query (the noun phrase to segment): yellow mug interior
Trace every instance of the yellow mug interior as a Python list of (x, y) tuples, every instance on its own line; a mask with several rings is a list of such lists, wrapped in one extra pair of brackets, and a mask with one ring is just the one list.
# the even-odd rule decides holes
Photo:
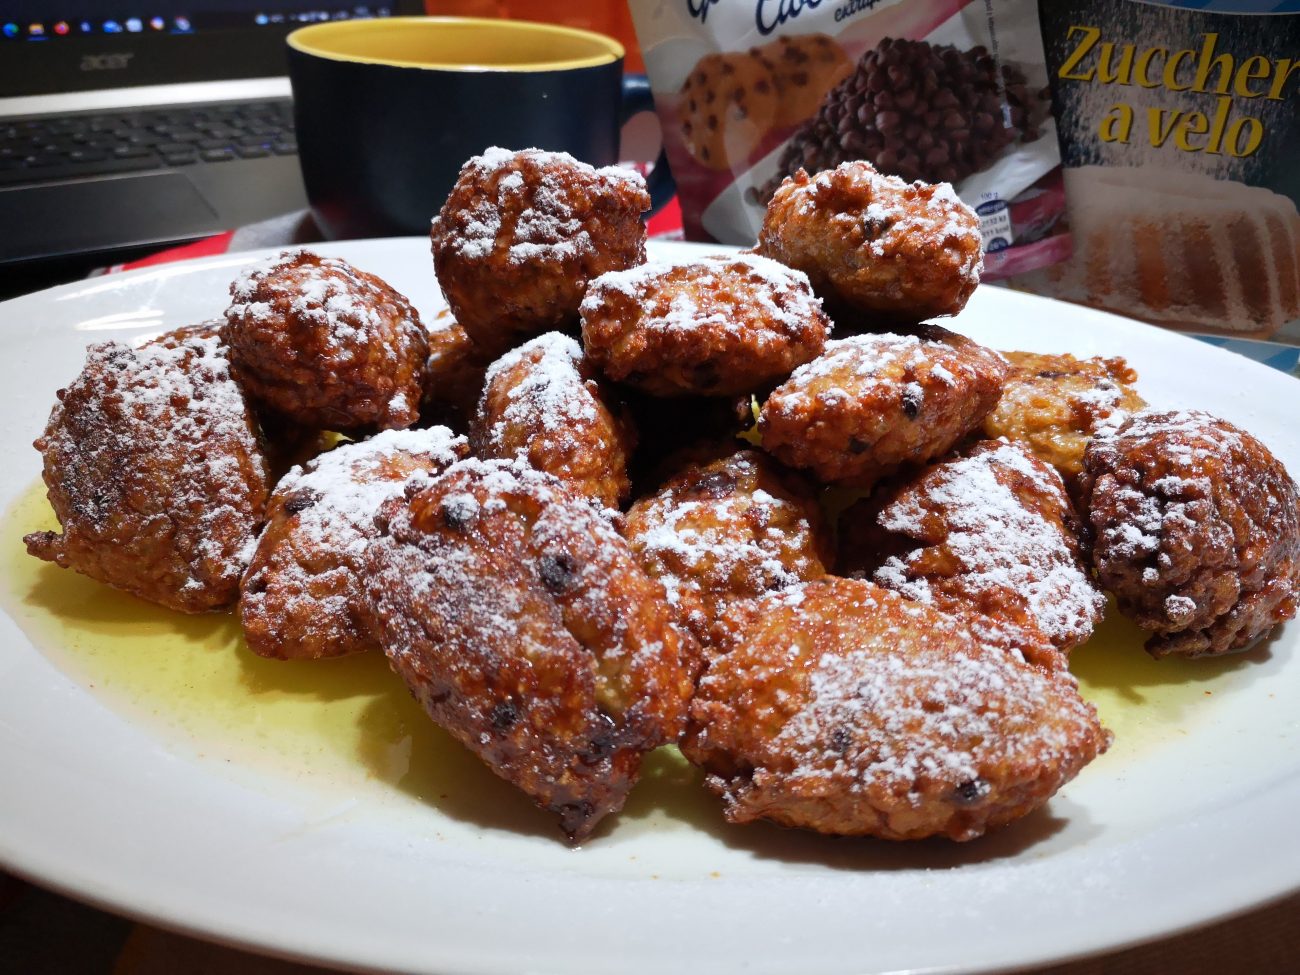
[(302, 53), (334, 60), (437, 70), (553, 71), (610, 64), (624, 56), (624, 48), (615, 40), (600, 34), (562, 26), (514, 20), (446, 17), (399, 17), (380, 19), (330, 22), (301, 28), (288, 35), (289, 46)]

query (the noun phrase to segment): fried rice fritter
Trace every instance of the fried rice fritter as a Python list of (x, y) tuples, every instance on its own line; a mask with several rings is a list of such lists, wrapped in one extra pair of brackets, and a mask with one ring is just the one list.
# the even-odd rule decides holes
[(376, 276), (357, 270), (345, 261), (304, 251), (284, 254), (241, 275), (232, 283), (224, 333), (238, 380), (257, 403), (305, 427), (338, 431), (408, 427), (418, 419), (428, 351), (425, 329), (409, 301)]
[(590, 282), (603, 273), (632, 267), (645, 261), (645, 229), (640, 216), (651, 204), (641, 175), (619, 166), (596, 169), (566, 154), (530, 149), (514, 153), (494, 147), (467, 162), (430, 232), (436, 277), (458, 322), (487, 355), (495, 358), (531, 336), (577, 326), (579, 304)]
[(466, 429), (474, 414), (483, 389), (487, 369), (492, 361), (474, 342), (445, 308), (434, 319), (428, 328), (427, 339), (429, 354), (425, 370), (425, 384), (421, 407), (421, 421), (427, 424), (444, 425), (459, 430)]
[(661, 585), (643, 572), (626, 544), (600, 512), (554, 477), (514, 461), (468, 460), (455, 465), (437, 479), (409, 484), (404, 497), (384, 504), (379, 520), (379, 536), (369, 548), (367, 582), (388, 660), (432, 718), (503, 777), (560, 817), (561, 828), (574, 842), (586, 838), (602, 817), (620, 809), (637, 778), (643, 753), (679, 737), (691, 691), (689, 637), (673, 620)]
[(957, 197), (949, 183), (925, 184), (879, 173), (866, 161), (854, 161), (810, 176), (802, 170), (782, 182), (769, 203), (758, 241), (758, 252), (806, 273), (815, 292), (824, 299), (833, 318), (844, 308), (873, 314), (881, 325), (907, 324), (960, 312), (978, 284), (983, 269), (981, 232), (977, 215)]
[(268, 521), (241, 584), (240, 620), (247, 646), (259, 656), (280, 659), (316, 659), (372, 650), (377, 644), (363, 577), (366, 549), (377, 533), (373, 521), (384, 501), (401, 496), (405, 484), (416, 472), (434, 476), (468, 454), (468, 444), (443, 426), (418, 430), (384, 431), (364, 442), (344, 443), (302, 467), (294, 467), (275, 488), (268, 506)]
[(1146, 404), (1133, 388), (1138, 376), (1122, 357), (1080, 359), (1068, 354), (1048, 354), (1014, 351), (1002, 353), (1011, 366), (1000, 400), (983, 422), (983, 433), (991, 439), (1005, 438), (1026, 444), (1040, 459), (1056, 468), (1072, 493), (1076, 488), (1087, 443), (1098, 429), (1120, 423), (1128, 414), (1144, 408)]
[(752, 392), (787, 376), (796, 366), (814, 359), (823, 349), (831, 327), (804, 274), (755, 254), (738, 254), (723, 258), (704, 258), (685, 264), (656, 263), (603, 275), (593, 282), (581, 304), (582, 336), (587, 355), (611, 378), (657, 396), (705, 395), (726, 396)]
[(822, 356), (795, 371), (789, 380), (772, 392), (760, 411), (759, 426), (764, 448), (791, 467), (808, 469), (819, 481), (866, 488), (906, 464), (923, 464), (943, 454), (976, 427), (999, 400), (1008, 365), (998, 354), (958, 334), (929, 325), (918, 335), (862, 335), (829, 342)]
[(1120, 609), (1152, 634), (1145, 647), (1154, 656), (1211, 656), (1247, 649), (1284, 621), (1295, 616), (1300, 595), (1300, 520), (1296, 485), (1280, 461), (1257, 439), (1226, 421), (1199, 411), (1143, 410), (1116, 428), (1099, 431), (1086, 450), (1080, 487), (1093, 544), (1093, 561), (1100, 584), (1114, 593)]
[[(304, 463), (333, 446), (335, 435), (314, 427), (306, 427), (281, 415), (264, 411), (256, 416), (262, 444), (270, 467), (273, 484), (293, 466)], [(224, 340), (225, 319), (221, 318), (174, 328), (150, 340), (147, 344), (175, 348), (185, 341), (193, 339), (213, 339), (221, 343), (229, 358), (229, 349)]]
[(223, 609), (233, 603), (256, 535), (263, 523), (270, 489), (268, 466), (251, 411), (239, 386), (233, 381), (225, 345), (214, 337), (189, 337), (132, 348), (114, 341), (90, 346), (82, 373), (59, 393), (44, 434), (34, 445), (42, 452), (48, 497), (64, 531), (31, 533), (25, 540), (30, 554), (181, 612), (194, 613)]
[(943, 836), (964, 842), (1038, 809), (1111, 741), (1069, 672), (1028, 666), (1000, 648), (979, 641), (963, 621), (864, 581), (827, 577), (733, 606), (725, 617), (733, 637), (713, 654), (693, 700), (682, 752), (707, 772), (706, 785), (723, 799), (727, 820), (736, 824), (761, 819), (836, 835), (869, 835), (898, 841)]
[(762, 452), (747, 448), (709, 462), (688, 464), (652, 495), (638, 500), (625, 517), (624, 534), (645, 570), (665, 585), (669, 601), (702, 644), (714, 642), (720, 615), (728, 604), (823, 576), (832, 554), (815, 494), (797, 475), (783, 471)]
[(483, 459), (519, 459), (534, 468), (551, 473), (581, 493), (610, 508), (618, 508), (632, 491), (627, 466), (636, 441), (630, 418), (608, 390), (596, 380), (594, 370), (576, 340), (554, 331), (535, 338), (497, 360), (489, 369), (470, 434), (475, 455)]
[(188, 340), (197, 339), (221, 339), (221, 334), (224, 327), (224, 319), (215, 319), (176, 327), (157, 336), (145, 343), (149, 345), (155, 344), (170, 348), (175, 348)]
[(1080, 526), (1059, 474), (1022, 445), (1000, 441), (984, 441), (883, 489), (845, 511), (840, 520), (841, 567), (865, 570), (866, 576), (879, 585), (953, 615), (973, 615), (970, 624), (982, 638), (1004, 642), (1034, 661), (1060, 667), (1058, 655), (1041, 651), (1043, 642), (1063, 653), (1087, 641), (1106, 604), (1083, 561), (1078, 540)]

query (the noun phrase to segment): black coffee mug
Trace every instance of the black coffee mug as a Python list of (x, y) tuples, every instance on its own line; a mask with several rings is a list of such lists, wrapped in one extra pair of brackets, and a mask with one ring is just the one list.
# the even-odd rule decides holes
[[(566, 27), (512, 20), (403, 17), (326, 23), (295, 30), (287, 39), (299, 152), (308, 198), (320, 229), (332, 239), (425, 234), (467, 159), (491, 146), (564, 151), (594, 166), (617, 162), (620, 125), (635, 113), (654, 110), (651, 92), (644, 76), (623, 76), (624, 48), (610, 37)], [(655, 210), (667, 202), (675, 190), (662, 152), (648, 182)]]

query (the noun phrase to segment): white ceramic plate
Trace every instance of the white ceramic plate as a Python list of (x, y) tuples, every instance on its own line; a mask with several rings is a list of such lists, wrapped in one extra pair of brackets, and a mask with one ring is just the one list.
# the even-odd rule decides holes
[[(26, 636), (34, 608), (13, 591), (0, 625), (0, 864), (110, 908), (235, 944), (344, 965), (438, 973), (658, 973), (681, 970), (763, 973), (987, 970), (1059, 959), (1153, 938), (1246, 908), (1300, 887), (1300, 850), (1293, 823), (1300, 801), (1300, 630), (1293, 623), (1262, 649), (1186, 680), (1172, 669), (1105, 692), (1130, 703), (1115, 746), (1029, 821), (969, 845), (838, 841), (763, 827), (725, 827), (710, 798), (669, 783), (642, 783), (651, 796), (582, 849), (566, 849), (549, 820), (481, 774), (490, 800), (449, 803), (418, 797), (374, 775), (321, 775), (232, 757), (217, 726), (161, 721), (82, 677), (56, 650)], [(43, 426), (55, 389), (76, 375), (88, 341), (138, 335), (218, 315), (235, 270), (260, 255), (234, 255), (75, 284), (0, 305), (0, 385), (7, 397), (0, 499), (6, 506), (31, 489), (40, 467), (30, 442)], [(1297, 381), (1221, 350), (1123, 319), (993, 288), (982, 288), (954, 326), (995, 347), (1127, 356), (1141, 374), (1140, 388), (1153, 405), (1203, 407), (1254, 431), (1295, 471), (1300, 471)], [(389, 280), (429, 316), (439, 301), (423, 239), (321, 246)], [(665, 258), (698, 251), (667, 245), (652, 249)]]

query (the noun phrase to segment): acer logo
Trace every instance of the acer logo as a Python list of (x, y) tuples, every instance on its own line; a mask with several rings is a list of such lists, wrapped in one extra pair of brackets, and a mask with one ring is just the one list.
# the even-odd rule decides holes
[(126, 53), (113, 53), (94, 55), (84, 55), (80, 63), (80, 68), (82, 72), (111, 70), (121, 70), (127, 68), (134, 55), (131, 51)]

